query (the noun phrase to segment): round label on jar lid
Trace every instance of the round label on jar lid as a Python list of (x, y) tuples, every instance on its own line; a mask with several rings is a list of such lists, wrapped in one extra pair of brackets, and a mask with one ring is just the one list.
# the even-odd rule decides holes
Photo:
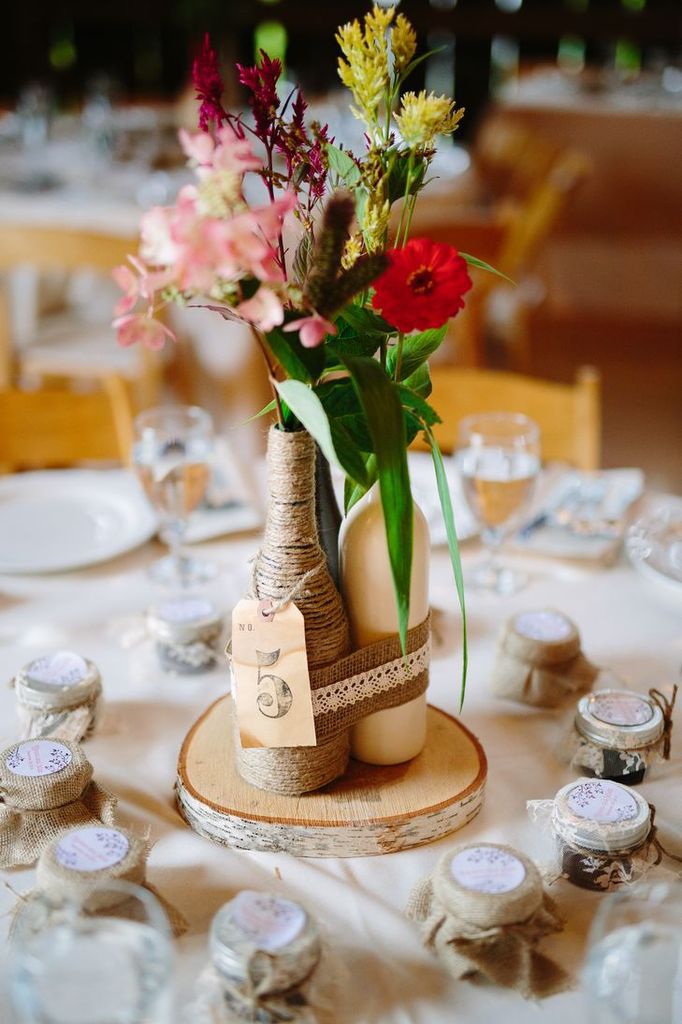
[(622, 726), (636, 726), (643, 725), (652, 720), (654, 712), (649, 702), (635, 693), (630, 694), (625, 692), (612, 692), (608, 693), (595, 694), (590, 700), (589, 710), (594, 717), (600, 721), (611, 725)]
[(639, 808), (636, 798), (622, 786), (607, 780), (595, 780), (580, 781), (570, 791), (567, 798), (567, 806), (578, 817), (600, 823), (611, 823), (629, 820), (637, 816)]
[(71, 751), (64, 745), (58, 742), (44, 739), (26, 741), (18, 745), (6, 759), (5, 765), (15, 775), (27, 777), (39, 777), (54, 774), (66, 768), (72, 761)]
[(305, 925), (306, 915), (302, 907), (291, 901), (270, 895), (247, 890), (239, 893), (232, 902), (230, 916), (233, 925), (237, 927), (242, 934), (258, 948), (267, 951), (273, 951), (289, 944), (301, 933)]
[(58, 651), (37, 659), (28, 666), (26, 670), (27, 679), (50, 686), (67, 686), (79, 683), (88, 675), (88, 668), (86, 660), (75, 652), (67, 651)]
[(565, 640), (572, 635), (573, 629), (572, 625), (566, 617), (557, 612), (549, 610), (538, 610), (521, 613), (514, 618), (514, 627), (517, 632), (530, 639), (547, 642), (553, 642)]
[(462, 850), (453, 856), (450, 867), (452, 875), (456, 882), (464, 888), (482, 893), (497, 894), (507, 893), (517, 888), (523, 881), (526, 875), (526, 869), (522, 862), (513, 854), (493, 846), (475, 846)]
[(89, 872), (103, 870), (121, 862), (127, 855), (129, 848), (129, 840), (125, 835), (116, 829), (94, 826), (87, 826), (65, 835), (57, 844), (55, 855), (59, 864), (74, 871)]
[(214, 616), (214, 609), (212, 605), (207, 599), (196, 597), (179, 597), (166, 600), (157, 606), (157, 613), (160, 619), (173, 623), (186, 623), (205, 619)]

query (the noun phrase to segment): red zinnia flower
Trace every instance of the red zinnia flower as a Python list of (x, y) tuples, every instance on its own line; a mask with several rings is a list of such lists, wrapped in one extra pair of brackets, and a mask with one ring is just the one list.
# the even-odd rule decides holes
[(375, 292), (372, 303), (385, 319), (402, 333), (439, 327), (464, 307), (463, 295), (472, 285), (465, 261), (452, 246), (423, 239), (412, 239), (401, 249), (388, 250), (389, 266), (374, 284)]

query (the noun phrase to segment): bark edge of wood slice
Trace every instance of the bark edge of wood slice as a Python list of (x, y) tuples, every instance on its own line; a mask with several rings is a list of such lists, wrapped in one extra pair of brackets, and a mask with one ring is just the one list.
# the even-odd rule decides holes
[(465, 826), (475, 817), (482, 805), (487, 774), (487, 760), (480, 742), (453, 717), (429, 705), (426, 748), (416, 759), (390, 768), (373, 766), (352, 760), (344, 777), (318, 791), (298, 797), (285, 796), (254, 788), (240, 778), (235, 765), (231, 725), (232, 699), (227, 695), (210, 706), (189, 731), (179, 755), (176, 797), (180, 813), (195, 832), (229, 847), (276, 852), (284, 851), (302, 857), (343, 857), (381, 855), (432, 842)]

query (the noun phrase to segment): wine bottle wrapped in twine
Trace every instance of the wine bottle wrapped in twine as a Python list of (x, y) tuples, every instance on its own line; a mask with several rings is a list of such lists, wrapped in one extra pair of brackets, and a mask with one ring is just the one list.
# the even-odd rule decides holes
[[(271, 601), (274, 612), (293, 600), (305, 620), (305, 638), (308, 666), (310, 670), (334, 663), (350, 650), (349, 628), (341, 597), (331, 577), (319, 542), (315, 512), (315, 442), (306, 431), (286, 432), (274, 427), (269, 432), (267, 459), (269, 501), (263, 543), (254, 563), (249, 598)], [(260, 788), (293, 795), (317, 789), (344, 773), (349, 755), (349, 731), (344, 730), (310, 747), (245, 748), (237, 741), (237, 762), (239, 772), (246, 781)]]

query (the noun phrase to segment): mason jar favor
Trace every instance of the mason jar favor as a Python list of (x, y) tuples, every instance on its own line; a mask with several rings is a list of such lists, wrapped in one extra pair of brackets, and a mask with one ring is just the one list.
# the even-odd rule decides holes
[(671, 704), (662, 706), (654, 691), (649, 695), (614, 688), (598, 690), (581, 698), (578, 702), (572, 732), (569, 736), (567, 752), (571, 765), (585, 774), (630, 785), (640, 784), (651, 765), (667, 757), (669, 753), (669, 740)]
[(72, 651), (60, 650), (36, 659), (21, 669), (13, 680), (17, 699), (17, 711), (23, 727), (22, 738), (61, 737), (78, 742), (91, 735), (96, 727), (100, 713), (102, 688), (100, 672), (93, 662)]
[(592, 890), (605, 891), (637, 880), (657, 858), (657, 851), (654, 847), (650, 805), (637, 792), (611, 780), (582, 778), (565, 786), (557, 793), (553, 803), (551, 820), (561, 874), (575, 885)]
[(147, 616), (148, 631), (155, 641), (160, 663), (165, 670), (183, 674), (192, 674), (206, 671), (214, 666), (219, 650), (219, 642), (223, 627), (223, 617), (208, 599), (189, 595), (170, 598), (149, 609)]

